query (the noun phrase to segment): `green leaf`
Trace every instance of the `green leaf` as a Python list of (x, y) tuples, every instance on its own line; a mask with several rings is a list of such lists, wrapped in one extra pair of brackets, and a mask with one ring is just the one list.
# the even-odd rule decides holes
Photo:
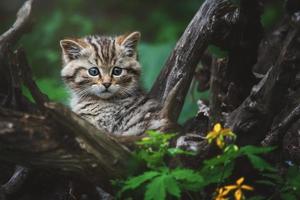
[(166, 195), (169, 194), (174, 196), (178, 198), (180, 198), (180, 195), (181, 191), (179, 186), (176, 180), (169, 174), (164, 174), (161, 176), (159, 176), (155, 178), (147, 185), (146, 190), (145, 196), (145, 200), (162, 200), (166, 199)]
[(233, 161), (231, 162), (226, 164), (225, 166), (221, 165), (216, 166), (209, 168), (206, 167), (200, 170), (200, 174), (204, 175), (205, 185), (208, 185), (212, 183), (217, 183), (221, 182), (225, 179), (232, 175), (235, 163)]
[(164, 179), (166, 187), (168, 193), (178, 198), (180, 198), (180, 195), (181, 191), (178, 185), (178, 184), (175, 179), (171, 176), (166, 176), (165, 181)]
[(168, 148), (168, 151), (171, 156), (180, 155), (196, 155), (196, 152), (186, 151), (179, 148)]
[(248, 146), (244, 146), (240, 148), (240, 152), (243, 154), (263, 154), (268, 153), (274, 150), (276, 148), (274, 147), (262, 147), (258, 146), (246, 145)]
[(144, 160), (149, 168), (155, 168), (155, 169), (163, 164), (163, 161), (164, 153), (159, 151), (152, 152), (148, 152), (144, 150), (141, 150), (136, 154), (137, 158)]
[(136, 189), (136, 188), (141, 186), (144, 182), (148, 181), (159, 175), (161, 173), (154, 171), (149, 171), (147, 172), (146, 172), (141, 175), (131, 178), (127, 181), (126, 180), (125, 185), (122, 189), (122, 193), (123, 192), (130, 189)]
[(261, 171), (266, 170), (275, 172), (276, 170), (277, 172), (276, 168), (272, 167), (271, 165), (261, 158), (255, 155), (249, 154), (247, 154), (247, 156), (255, 169), (257, 169)]
[(189, 169), (178, 168), (171, 171), (171, 175), (175, 178), (184, 190), (198, 191), (206, 185), (206, 183), (204, 180), (203, 176), (199, 175), (201, 174), (191, 169)]
[(162, 175), (164, 176), (159, 176), (155, 178), (147, 185), (146, 190), (145, 196), (145, 200), (165, 200), (166, 198), (166, 194), (165, 177), (167, 175)]
[(205, 166), (211, 168), (212, 166), (223, 165), (230, 162), (231, 161), (235, 159), (241, 155), (240, 151), (227, 151), (220, 155), (204, 161)]
[(204, 182), (204, 180), (202, 176), (200, 174), (193, 170), (189, 169), (184, 169), (178, 168), (171, 171), (171, 175), (177, 180), (183, 180), (189, 182)]

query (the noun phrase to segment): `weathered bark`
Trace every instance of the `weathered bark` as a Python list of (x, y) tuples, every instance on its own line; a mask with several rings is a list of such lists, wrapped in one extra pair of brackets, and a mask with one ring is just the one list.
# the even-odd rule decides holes
[(32, 8), (34, 1), (32, 0), (27, 0), (17, 13), (17, 18), (15, 22), (9, 30), (8, 30), (0, 36), (0, 56), (3, 56), (3, 52), (4, 53), (7, 46), (11, 46), (11, 45), (16, 43), (22, 35), (23, 34), (29, 29), (31, 21), (32, 12)]
[[(227, 0), (211, 0), (209, 1), (205, 1), (196, 14), (177, 43), (174, 49), (170, 55), (165, 65), (165, 66), (156, 80), (150, 92), (150, 97), (158, 99), (163, 104), (172, 90), (180, 79), (182, 83), (180, 88), (177, 92), (176, 98), (172, 106), (172, 110), (169, 110), (172, 121), (177, 121), (180, 113), (191, 82), (197, 65), (198, 64), (203, 53), (212, 39), (221, 40), (220, 38), (224, 37), (223, 33), (229, 34), (231, 25), (235, 23), (235, 20), (238, 16), (238, 8), (233, 7)], [(226, 22), (229, 26), (222, 26)], [(217, 32), (222, 32), (222, 34), (217, 34)]]
[[(289, 30), (283, 43), (282, 49), (278, 58), (274, 65), (257, 85), (253, 87), (250, 96), (234, 111), (227, 117), (227, 124), (233, 131), (244, 136), (239, 137), (242, 144), (259, 143), (264, 137), (273, 119), (278, 113), (282, 109), (282, 105), (286, 97), (291, 81), (295, 79), (295, 75), (299, 69), (294, 62), (291, 62), (288, 57), (288, 51), (295, 40), (298, 33), (298, 28), (293, 28)], [(244, 135), (246, 134), (252, 134), (245, 137)]]
[(222, 115), (222, 87), (224, 83), (225, 74), (228, 62), (226, 60), (218, 59), (213, 59), (211, 69), (210, 86), (211, 94), (209, 106), (210, 110), (210, 116), (209, 114), (210, 120), (210, 128), (212, 128), (214, 124), (218, 123), (222, 123), (223, 118)]
[(0, 159), (10, 162), (17, 163), (30, 167), (46, 169), (59, 169), (63, 173), (74, 173), (78, 176), (87, 178), (92, 182), (96, 183), (107, 189), (109, 185), (110, 178), (120, 178), (125, 175), (130, 164), (131, 156), (129, 151), (113, 139), (107, 135), (80, 118), (62, 105), (50, 103), (46, 105), (45, 111), (46, 115), (36, 115), (8, 110), (0, 109), (0, 124), (1, 128), (0, 133), (0, 151), (1, 149)]

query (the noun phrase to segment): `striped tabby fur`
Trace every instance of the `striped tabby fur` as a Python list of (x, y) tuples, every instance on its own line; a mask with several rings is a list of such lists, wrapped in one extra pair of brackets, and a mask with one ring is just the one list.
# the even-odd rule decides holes
[(104, 129), (110, 133), (120, 135), (137, 135), (141, 134), (148, 129), (159, 129), (162, 125), (163, 120), (159, 120), (158, 112), (161, 108), (159, 104), (154, 100), (148, 98), (142, 91), (139, 85), (139, 81), (141, 70), (137, 57), (136, 48), (141, 35), (138, 31), (133, 33), (116, 37), (108, 37), (95, 35), (77, 39), (65, 39), (60, 42), (63, 53), (63, 68), (61, 72), (61, 76), (71, 92), (71, 107), (73, 111), (100, 129)]

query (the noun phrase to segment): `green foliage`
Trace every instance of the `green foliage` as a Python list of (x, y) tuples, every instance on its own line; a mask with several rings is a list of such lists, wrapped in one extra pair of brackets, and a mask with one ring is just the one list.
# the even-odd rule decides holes
[(167, 134), (165, 133), (163, 134), (159, 132), (153, 131), (147, 131), (148, 137), (143, 138), (141, 141), (137, 142), (138, 148), (136, 154), (139, 159), (141, 159), (146, 162), (147, 166), (152, 169), (157, 169), (163, 167), (161, 166), (166, 166), (165, 161), (165, 160), (169, 155), (169, 157), (173, 157), (180, 154), (191, 155), (193, 155), (193, 152), (189, 152), (176, 148), (171, 148), (169, 144), (170, 144), (170, 140), (176, 135), (174, 134)]
[(154, 178), (147, 186), (147, 189), (145, 195), (145, 200), (163, 200), (166, 198), (166, 194), (168, 193), (177, 197), (180, 197), (180, 190), (178, 185), (175, 181), (173, 177), (167, 174), (163, 174), (158, 177)]
[(148, 171), (143, 174), (129, 179), (125, 181), (124, 186), (120, 192), (119, 197), (125, 192), (129, 190), (139, 189), (142, 188), (146, 188), (144, 199), (149, 200), (165, 199), (168, 195), (176, 197), (177, 199), (181, 197), (182, 191), (196, 191), (200, 189), (205, 185), (203, 177), (197, 172), (193, 170), (181, 168), (171, 169), (167, 167), (156, 168), (156, 171)]
[[(138, 148), (136, 152), (137, 158), (142, 160), (146, 163), (148, 170), (141, 174), (136, 176), (130, 177), (125, 181), (122, 182), (122, 186), (118, 198), (129, 196), (137, 198), (142, 198), (134, 195), (139, 194), (145, 194), (143, 198), (148, 200), (165, 199), (172, 197), (178, 199), (182, 198), (182, 194), (189, 192), (198, 194), (199, 199), (204, 198), (200, 194), (204, 192), (205, 188), (218, 185), (218, 184), (228, 182), (234, 173), (236, 164), (237, 164), (239, 158), (248, 158), (254, 169), (265, 173), (267, 172), (273, 176), (277, 171), (270, 164), (260, 157), (260, 155), (268, 153), (275, 149), (271, 147), (262, 147), (250, 146), (250, 145), (239, 148), (233, 144), (227, 145), (222, 154), (216, 156), (204, 161), (199, 167), (198, 169), (192, 169), (181, 167), (173, 168), (169, 167), (166, 161), (177, 155), (194, 156), (194, 153), (175, 148), (170, 147), (170, 142), (175, 135), (173, 134), (165, 134), (154, 131), (147, 131), (148, 136), (137, 142)], [(260, 182), (261, 184), (268, 182), (265, 180)], [(129, 193), (133, 190), (139, 192)], [(257, 196), (258, 200), (261, 197)]]
[[(137, 142), (138, 148), (135, 154), (137, 158), (143, 160), (147, 166), (147, 170), (140, 175), (128, 177), (126, 181), (119, 181), (119, 185), (120, 189), (118, 195), (119, 200), (128, 197), (138, 199), (153, 200), (176, 199), (182, 199), (184, 194), (192, 195), (196, 199), (204, 199), (218, 195), (218, 198), (229, 198), (228, 195), (233, 194), (236, 189), (233, 187), (239, 187), (238, 184), (242, 185), (248, 190), (252, 190), (250, 186), (244, 184), (244, 177), (237, 180), (236, 185), (232, 185), (232, 178), (235, 177), (235, 172), (239, 164), (241, 158), (247, 158), (252, 166), (252, 169), (260, 174), (263, 178), (254, 182), (258, 185), (263, 185), (273, 189), (274, 193), (270, 197), (259, 195), (253, 196), (249, 199), (253, 200), (270, 199), (276, 199), (280, 196), (282, 200), (299, 199), (300, 195), (300, 171), (298, 167), (288, 167), (286, 173), (280, 174), (272, 165), (261, 157), (273, 151), (275, 147), (261, 147), (249, 145), (240, 148), (234, 144), (227, 144), (225, 148), (222, 148), (222, 153), (202, 162), (197, 169), (191, 169), (180, 166), (173, 168), (168, 165), (168, 161), (178, 155), (191, 156), (195, 156), (194, 152), (189, 152), (176, 148), (170, 147), (170, 142), (175, 136), (175, 134), (165, 134), (154, 131), (147, 131), (148, 136)], [(206, 194), (207, 188), (219, 188), (215, 194)], [(229, 192), (222, 194), (219, 189), (223, 187), (223, 191), (227, 190), (226, 184), (230, 184), (231, 188)]]
[(170, 141), (176, 134), (165, 134), (154, 131), (147, 131), (148, 137), (143, 138), (141, 141), (137, 142), (138, 148), (136, 154), (137, 158), (145, 161), (149, 170), (138, 176), (129, 178), (124, 183), (124, 185), (120, 191), (119, 197), (127, 191), (137, 189), (146, 189), (144, 198), (148, 200), (165, 199), (169, 195), (179, 198), (182, 191), (185, 190), (192, 190), (199, 189), (203, 184), (204, 180), (198, 172), (188, 169), (181, 168), (171, 169), (167, 166), (166, 161), (167, 157), (173, 157), (177, 155), (194, 155), (194, 153), (185, 151), (180, 149), (170, 147)]
[(130, 179), (125, 183), (125, 187), (122, 188), (122, 190), (123, 192), (130, 189), (135, 189), (145, 182), (150, 180), (159, 175), (159, 172), (153, 171), (148, 171), (143, 174)]
[(260, 170), (264, 170), (275, 171), (275, 169), (268, 163), (258, 156), (260, 154), (264, 154), (269, 152), (273, 150), (275, 148), (267, 147), (258, 147), (249, 145), (239, 148), (234, 145), (230, 145), (224, 150), (223, 154), (219, 155), (208, 160), (204, 160), (205, 167), (211, 168), (212, 167), (218, 166), (222, 166), (234, 161), (238, 158), (241, 157), (246, 157), (250, 160), (253, 167)]

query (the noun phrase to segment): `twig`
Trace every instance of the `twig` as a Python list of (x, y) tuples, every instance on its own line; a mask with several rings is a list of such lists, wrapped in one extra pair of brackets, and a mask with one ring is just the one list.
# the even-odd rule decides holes
[(35, 82), (32, 77), (33, 77), (31, 68), (28, 63), (25, 52), (24, 50), (20, 48), (16, 51), (16, 55), (19, 68), (20, 68), (22, 80), (27, 88), (28, 88), (33, 98), (40, 109), (44, 109), (44, 104), (49, 101), (49, 100), (48, 96), (41, 92), (39, 88)]
[(279, 139), (282, 138), (284, 133), (292, 126), (290, 125), (297, 121), (300, 117), (300, 105), (298, 105), (290, 112), (289, 112), (287, 116), (284, 116), (284, 119), (278, 124), (277, 124), (273, 127), (272, 127), (270, 132), (262, 142), (263, 147), (264, 146), (269, 146), (274, 145), (279, 141), (283, 141)]
[(21, 166), (16, 166), (15, 172), (14, 173), (12, 177), (6, 183), (1, 186), (2, 187), (2, 191), (7, 195), (13, 194), (14, 193), (22, 186), (26, 179), (28, 175), (29, 169), (25, 167)]
[(224, 60), (217, 59), (213, 59), (212, 66), (210, 82), (211, 97), (210, 98), (209, 108), (210, 116), (209, 114), (210, 121), (210, 125), (209, 123), (210, 129), (216, 122), (221, 122), (222, 116), (221, 103), (222, 105), (221, 95), (222, 89), (221, 91), (222, 83), (223, 81), (224, 83), (224, 77), (222, 77), (224, 69), (225, 66), (226, 68), (226, 61)]

